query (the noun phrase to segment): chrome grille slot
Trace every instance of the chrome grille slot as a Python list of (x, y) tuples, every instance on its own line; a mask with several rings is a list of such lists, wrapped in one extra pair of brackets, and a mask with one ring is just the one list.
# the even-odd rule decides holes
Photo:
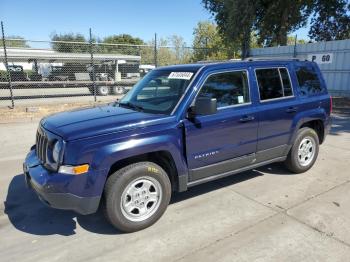
[(37, 132), (36, 139), (36, 152), (37, 156), (41, 161), (44, 165), (46, 162), (46, 156), (48, 145), (48, 139), (43, 130), (39, 128)]

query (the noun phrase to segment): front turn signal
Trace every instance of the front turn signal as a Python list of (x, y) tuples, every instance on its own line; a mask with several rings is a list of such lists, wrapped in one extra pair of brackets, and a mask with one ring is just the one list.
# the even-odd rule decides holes
[(74, 166), (61, 166), (59, 169), (59, 173), (75, 175), (80, 175), (88, 172), (89, 168), (89, 165), (87, 164), (82, 164), (84, 165)]

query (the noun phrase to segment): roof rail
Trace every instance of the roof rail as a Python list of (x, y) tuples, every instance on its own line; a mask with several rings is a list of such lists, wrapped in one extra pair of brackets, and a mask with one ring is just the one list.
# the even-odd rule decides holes
[(215, 63), (224, 62), (228, 62), (224, 60), (202, 60), (194, 62), (197, 64), (204, 64)]
[(236, 62), (240, 62), (243, 60), (239, 59), (228, 59), (226, 60), (204, 60), (196, 61), (195, 63), (199, 64), (214, 63), (221, 63)]
[(243, 60), (245, 61), (274, 61), (279, 60), (296, 61), (301, 61), (297, 58), (291, 57), (248, 57)]

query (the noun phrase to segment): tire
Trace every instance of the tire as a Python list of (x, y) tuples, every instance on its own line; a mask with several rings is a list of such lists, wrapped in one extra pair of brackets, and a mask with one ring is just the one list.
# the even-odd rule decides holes
[(96, 91), (97, 95), (101, 96), (105, 96), (109, 95), (110, 91), (109, 92), (109, 87), (107, 86), (98, 86), (97, 88), (96, 86)]
[(288, 169), (294, 173), (301, 173), (305, 172), (311, 168), (314, 164), (317, 158), (319, 150), (319, 139), (317, 133), (313, 129), (306, 127), (298, 130), (296, 138), (292, 147), (285, 161), (285, 164)]
[(118, 86), (114, 86), (111, 88), (111, 92), (116, 95), (121, 95), (125, 94), (125, 90), (126, 91), (124, 87)]
[(123, 232), (134, 232), (148, 227), (155, 223), (162, 215), (165, 211), (170, 201), (171, 193), (171, 184), (167, 173), (157, 164), (150, 162), (141, 162), (129, 165), (113, 173), (107, 180), (104, 191), (104, 213), (108, 221), (116, 228)]

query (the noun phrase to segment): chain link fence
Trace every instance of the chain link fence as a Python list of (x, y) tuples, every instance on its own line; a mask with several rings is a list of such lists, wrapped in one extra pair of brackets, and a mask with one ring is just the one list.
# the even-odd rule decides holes
[(202, 49), (195, 50), (191, 47), (183, 46), (178, 47), (157, 45), (156, 39), (150, 45), (112, 44), (98, 43), (94, 41), (90, 31), (90, 42), (44, 41), (6, 38), (2, 26), (2, 37), (0, 45), (0, 106), (13, 107), (20, 104), (26, 106), (44, 104), (78, 102), (113, 101), (124, 95), (138, 81), (151, 70), (159, 66), (198, 62), (198, 60), (205, 60), (208, 50)]

